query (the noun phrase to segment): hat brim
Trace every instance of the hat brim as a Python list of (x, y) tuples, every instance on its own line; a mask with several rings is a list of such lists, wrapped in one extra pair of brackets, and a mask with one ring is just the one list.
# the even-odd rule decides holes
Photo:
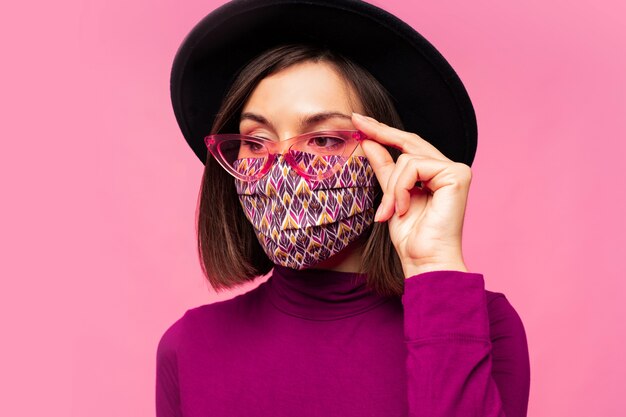
[(409, 25), (387, 12), (368, 3), (356, 0), (234, 0), (216, 9), (201, 20), (184, 39), (177, 52), (173, 62), (170, 83), (171, 99), (177, 121), (188, 144), (203, 163), (208, 153), (203, 139), (209, 132), (224, 96), (239, 70), (260, 53), (280, 43), (295, 42), (314, 43), (324, 45), (356, 62), (367, 70), (389, 91), (406, 131), (417, 133), (436, 147), (451, 160), (471, 165), (476, 151), (477, 131), (475, 112), (466, 90), (455, 71), (435, 47)]

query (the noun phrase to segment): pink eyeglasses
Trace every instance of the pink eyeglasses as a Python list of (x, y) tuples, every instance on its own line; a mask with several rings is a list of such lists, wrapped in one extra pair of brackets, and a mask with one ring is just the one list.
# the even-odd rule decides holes
[[(209, 151), (222, 167), (233, 176), (244, 181), (254, 181), (258, 180), (268, 173), (274, 161), (278, 155), (283, 155), (284, 159), (298, 174), (307, 179), (319, 181), (328, 178), (336, 173), (353, 153), (360, 142), (367, 138), (365, 134), (357, 130), (329, 130), (306, 133), (283, 141), (277, 141), (260, 137), (237, 134), (217, 134), (206, 136), (204, 140)], [(283, 154), (282, 149), (287, 149)]]

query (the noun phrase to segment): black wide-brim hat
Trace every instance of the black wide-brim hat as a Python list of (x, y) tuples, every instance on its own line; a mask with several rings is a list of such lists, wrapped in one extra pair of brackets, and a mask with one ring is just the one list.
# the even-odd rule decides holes
[(201, 20), (184, 39), (175, 56), (170, 79), (171, 98), (176, 118), (186, 140), (203, 164), (208, 153), (203, 138), (208, 135), (224, 96), (240, 69), (262, 52), (278, 44), (297, 42), (322, 45), (351, 59), (369, 71), (389, 92), (404, 125), (404, 130), (418, 134), (436, 147), (451, 160), (471, 165), (476, 151), (477, 129), (475, 113), (467, 91), (455, 71), (435, 47), (409, 25), (382, 9), (360, 0), (233, 0), (216, 9)]

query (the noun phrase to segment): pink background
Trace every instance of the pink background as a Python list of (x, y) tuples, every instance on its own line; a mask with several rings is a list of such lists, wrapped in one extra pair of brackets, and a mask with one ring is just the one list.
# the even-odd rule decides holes
[[(178, 45), (191, 27), (220, 1), (68, 0), (60, 2), (11, 3), (0, 17), (2, 61), (2, 217), (2, 300), (1, 387), (3, 416), (153, 416), (155, 353), (160, 334), (190, 307), (232, 297), (235, 293), (215, 295), (204, 283), (195, 254), (194, 215), (202, 165), (185, 145), (171, 110), (168, 88), (170, 65)], [(484, 273), (488, 289), (505, 293), (524, 321), (529, 340), (532, 370), (529, 416), (618, 416), (626, 410), (626, 319), (624, 259), (626, 134), (626, 38), (624, 1), (429, 1), (377, 0), (377, 4), (409, 21), (444, 54), (460, 75), (473, 99), (478, 118), (479, 143), (463, 241), (469, 269)]]

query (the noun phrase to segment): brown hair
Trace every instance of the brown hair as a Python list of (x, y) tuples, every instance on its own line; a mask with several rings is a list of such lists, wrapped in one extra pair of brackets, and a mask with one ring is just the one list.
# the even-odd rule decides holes
[[(251, 225), (245, 216), (235, 191), (234, 179), (208, 153), (200, 191), (197, 221), (197, 241), (202, 270), (212, 287), (217, 291), (238, 286), (268, 272), (274, 265), (266, 255), (258, 241)], [(224, 99), (212, 127), (211, 133), (231, 133), (239, 131), (239, 118), (243, 106), (258, 83), (267, 76), (295, 64), (309, 61), (330, 63), (351, 86), (362, 102), (364, 113), (388, 125), (403, 129), (400, 118), (387, 91), (370, 73), (350, 60), (328, 49), (312, 45), (296, 44), (286, 44), (269, 49), (251, 61), (239, 72)], [(404, 288), (404, 277), (399, 259), (391, 241), (386, 223), (374, 223), (361, 238), (367, 239), (362, 254), (361, 272), (367, 274), (367, 288), (381, 295), (402, 295)], [(399, 154), (396, 149), (387, 148), (395, 160)], [(374, 207), (379, 205), (382, 194), (379, 188)]]

